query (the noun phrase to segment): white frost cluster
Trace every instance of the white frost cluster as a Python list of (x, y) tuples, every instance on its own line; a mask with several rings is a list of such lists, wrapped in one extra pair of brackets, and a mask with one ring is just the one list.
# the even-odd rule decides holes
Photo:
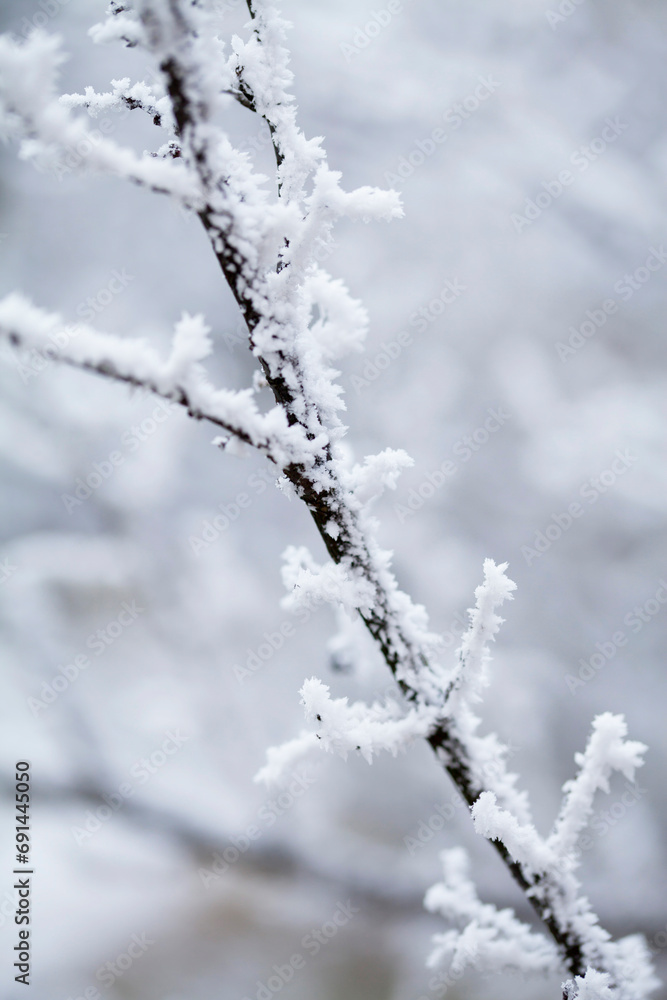
[(563, 805), (548, 844), (562, 858), (574, 851), (578, 836), (587, 823), (593, 811), (593, 801), (596, 790), (609, 791), (609, 779), (612, 771), (619, 771), (630, 781), (634, 780), (635, 770), (644, 764), (642, 756), (648, 748), (640, 742), (626, 740), (627, 726), (623, 717), (604, 712), (593, 720), (593, 731), (585, 751), (576, 755), (575, 760), (580, 769), (577, 777), (565, 783), (562, 790), (565, 794)]
[(431, 887), (425, 896), (425, 908), (463, 926), (461, 931), (453, 930), (434, 936), (434, 947), (427, 964), (433, 968), (447, 963), (456, 971), (470, 965), (482, 972), (517, 971), (532, 973), (554, 973), (560, 970), (561, 958), (554, 944), (518, 920), (511, 909), (499, 910), (491, 904), (482, 904), (468, 875), (468, 859), (464, 849), (456, 848), (440, 853), (444, 876), (443, 881)]
[(330, 603), (343, 608), (349, 614), (354, 614), (357, 610), (367, 614), (373, 607), (375, 595), (371, 582), (358, 575), (352, 575), (343, 563), (335, 564), (332, 560), (323, 565), (317, 564), (306, 547), (289, 546), (283, 556), (282, 580), (289, 593), (280, 602), (285, 609), (295, 612), (301, 608), (310, 609), (323, 603)]
[[(532, 823), (527, 795), (515, 789), (517, 778), (504, 767), (508, 751), (494, 735), (478, 737), (479, 718), (470, 709), (488, 682), (489, 642), (494, 639), (502, 622), (495, 609), (511, 597), (516, 585), (505, 575), (506, 566), (484, 561), (484, 583), (475, 591), (476, 606), (469, 611), (470, 625), (457, 652), (458, 662), (451, 682), (446, 706), (458, 737), (465, 743), (471, 765), (481, 789), (470, 811), (476, 831), (486, 838), (503, 844), (511, 859), (533, 885), (532, 894), (544, 905), (559, 927), (568, 928), (582, 944), (584, 958), (590, 967), (586, 975), (566, 984), (568, 998), (586, 997), (601, 1000), (644, 1000), (658, 985), (644, 938), (635, 934), (614, 943), (598, 921), (574, 874), (579, 860), (575, 848), (578, 837), (592, 813), (593, 796), (597, 790), (609, 791), (609, 777), (616, 770), (632, 781), (646, 748), (642, 743), (627, 740), (627, 727), (623, 717), (605, 713), (597, 717), (585, 752), (576, 755), (579, 775), (564, 785), (564, 802), (550, 837), (542, 838)], [(482, 971), (516, 968), (525, 971), (553, 972), (561, 968), (562, 957), (552, 943), (516, 919), (512, 911), (499, 911), (480, 902), (468, 877), (464, 853), (450, 850), (442, 856), (446, 879), (429, 890), (425, 905), (463, 926), (436, 936), (430, 964), (450, 963), (450, 972), (472, 964)], [(608, 972), (595, 971), (598, 965)]]
[(369, 764), (378, 753), (387, 751), (395, 756), (417, 738), (427, 735), (437, 717), (435, 711), (422, 706), (405, 711), (394, 701), (369, 705), (361, 702), (348, 703), (348, 698), (331, 698), (329, 687), (316, 678), (309, 678), (302, 687), (300, 693), (306, 719), (315, 729), (303, 732), (300, 736), (277, 748), (270, 748), (267, 753), (267, 764), (257, 774), (255, 780), (269, 783), (277, 781), (299, 758), (318, 748), (346, 759), (350, 752), (359, 752)]
[(529, 823), (531, 818), (527, 794), (516, 789), (518, 776), (508, 771), (505, 764), (510, 750), (492, 733), (480, 737), (477, 732), (482, 720), (471, 710), (471, 704), (480, 701), (482, 692), (489, 682), (488, 669), (491, 660), (489, 644), (495, 637), (503, 620), (495, 611), (506, 600), (512, 600), (516, 584), (506, 576), (507, 563), (497, 565), (492, 559), (486, 559), (483, 566), (484, 578), (482, 584), (475, 589), (476, 606), (468, 610), (469, 625), (456, 652), (457, 661), (453, 675), (448, 681), (445, 711), (455, 723), (458, 735), (464, 741), (468, 751), (471, 769), (479, 786), (488, 790), (522, 823)]
[(0, 301), (0, 332), (19, 348), (32, 349), (66, 363), (146, 387), (167, 398), (184, 403), (193, 415), (205, 417), (262, 451), (280, 465), (292, 460), (309, 461), (312, 448), (299, 427), (288, 427), (284, 412), (278, 405), (263, 415), (257, 410), (253, 391), (249, 389), (238, 391), (215, 389), (207, 379), (200, 363), (211, 351), (209, 330), (201, 316), (190, 317), (186, 313), (176, 325), (171, 354), (166, 361), (144, 340), (103, 334), (82, 323), (67, 327), (59, 315), (37, 308), (21, 294), (12, 293)]
[(304, 282), (303, 291), (312, 312), (318, 312), (309, 329), (310, 337), (318, 346), (325, 360), (335, 360), (353, 351), (362, 351), (368, 327), (368, 314), (359, 301), (352, 298), (341, 279), (333, 279), (321, 268), (313, 265)]
[(611, 986), (611, 978), (608, 974), (599, 972), (589, 967), (584, 976), (578, 976), (564, 984), (564, 1000), (602, 1000), (614, 1000), (614, 991)]
[(458, 678), (455, 683), (456, 691), (453, 697), (455, 701), (469, 703), (481, 700), (481, 692), (488, 684), (489, 642), (493, 641), (504, 619), (495, 613), (497, 608), (507, 600), (512, 600), (516, 584), (506, 576), (507, 563), (496, 565), (492, 559), (485, 559), (483, 568), (485, 581), (475, 590), (476, 606), (469, 610), (470, 624), (457, 651), (460, 665)]
[[(165, 360), (145, 341), (102, 334), (80, 323), (73, 327), (15, 294), (0, 300), (0, 333), (18, 349), (38, 350), (65, 363), (150, 390), (184, 405), (193, 417), (209, 419), (236, 442), (257, 448), (274, 462), (285, 483), (325, 514), (318, 523), (336, 560), (320, 566), (305, 548), (290, 547), (284, 557), (285, 605), (295, 610), (328, 601), (352, 617), (365, 616), (411, 705), (349, 703), (312, 677), (299, 692), (310, 729), (270, 752), (257, 780), (276, 781), (299, 757), (317, 748), (341, 755), (360, 752), (369, 763), (378, 752), (398, 753), (417, 737), (438, 735), (439, 758), (465, 788), (477, 832), (502, 844), (520, 869), (543, 916), (578, 943), (588, 970), (565, 984), (566, 1000), (644, 1000), (656, 986), (646, 945), (638, 935), (614, 943), (600, 926), (575, 876), (577, 837), (590, 817), (595, 791), (608, 791), (611, 772), (619, 771), (631, 781), (646, 747), (629, 740), (622, 716), (599, 715), (586, 750), (576, 758), (580, 773), (564, 786), (565, 799), (551, 836), (542, 839), (531, 821), (528, 801), (505, 766), (510, 752), (494, 734), (478, 736), (480, 721), (472, 711), (488, 682), (489, 649), (502, 621), (496, 610), (516, 589), (502, 565), (487, 559), (468, 627), (451, 670), (432, 659), (439, 640), (429, 632), (426, 611), (401, 592), (391, 571), (391, 553), (380, 549), (370, 505), (412, 461), (403, 451), (387, 450), (351, 467), (344, 459), (343, 392), (331, 363), (362, 346), (369, 320), (360, 303), (318, 266), (318, 250), (332, 248), (332, 228), (339, 218), (392, 220), (403, 214), (397, 192), (363, 187), (348, 193), (328, 165), (320, 137), (307, 139), (298, 126), (285, 38), (287, 26), (270, 0), (253, 0), (245, 37), (220, 40), (213, 3), (184, 0), (137, 0), (137, 4), (112, 5), (107, 20), (90, 31), (93, 40), (144, 47), (160, 71), (155, 83), (112, 80), (110, 91), (55, 96), (62, 56), (58, 40), (36, 30), (23, 41), (0, 36), (0, 134), (21, 139), (21, 156), (58, 174), (68, 150), (83, 150), (71, 169), (104, 172), (166, 194), (200, 214), (213, 249), (247, 321), (253, 350), (280, 404), (260, 412), (255, 387), (236, 392), (211, 386), (201, 365), (213, 347), (204, 318), (184, 315), (176, 326), (170, 355)], [(431, 962), (551, 972), (560, 967), (557, 949), (507, 911), (480, 902), (468, 877), (463, 852), (444, 853), (445, 879), (427, 893), (427, 906), (463, 926), (437, 936)], [(235, 100), (267, 122), (277, 161), (277, 198), (248, 155), (234, 147), (220, 123)], [(90, 130), (87, 118), (121, 107), (146, 113), (161, 132), (156, 152), (140, 154)]]
[(174, 125), (171, 113), (171, 104), (167, 96), (157, 94), (154, 87), (143, 81), (132, 84), (129, 77), (111, 81), (112, 91), (99, 93), (89, 86), (85, 88), (83, 94), (65, 94), (60, 97), (59, 102), (62, 106), (73, 110), (79, 108), (87, 110), (89, 115), (94, 118), (104, 112), (112, 110), (117, 111), (124, 108), (139, 108), (154, 118), (159, 117), (161, 124), (167, 126), (170, 132), (174, 133)]
[(367, 506), (374, 500), (381, 496), (385, 489), (395, 489), (399, 477), (403, 469), (411, 467), (414, 463), (412, 458), (402, 449), (392, 449), (388, 448), (375, 455), (366, 456), (363, 465), (356, 464), (341, 477), (345, 485), (352, 493), (356, 501), (363, 506)]
[(201, 189), (196, 179), (180, 161), (169, 161), (135, 153), (98, 133), (93, 136), (83, 119), (71, 115), (69, 108), (63, 105), (56, 96), (55, 85), (59, 68), (64, 59), (58, 38), (35, 30), (22, 43), (4, 35), (0, 37), (0, 131), (6, 136), (23, 134), (29, 136), (21, 141), (21, 157), (34, 160), (42, 169), (51, 168), (57, 173), (66, 152), (71, 149), (84, 151), (78, 158), (78, 170), (99, 170), (172, 195), (188, 204), (197, 205), (201, 203)]
[[(658, 986), (646, 944), (641, 935), (632, 935), (613, 943), (601, 926), (586, 897), (580, 895), (580, 885), (573, 872), (577, 868), (576, 840), (592, 812), (592, 798), (597, 789), (608, 791), (611, 772), (619, 771), (629, 780), (633, 780), (636, 768), (642, 765), (643, 744), (625, 740), (627, 728), (623, 717), (605, 713), (594, 720), (592, 734), (585, 752), (575, 756), (580, 769), (578, 776), (564, 785), (564, 803), (550, 838), (543, 839), (532, 824), (499, 805), (495, 793), (487, 789), (481, 793), (470, 810), (476, 831), (485, 838), (501, 842), (526, 876), (537, 877), (533, 894), (549, 900), (559, 926), (572, 928), (584, 943), (584, 957), (590, 963), (589, 973), (566, 984), (569, 997), (610, 998), (614, 1000), (642, 1000)], [(496, 956), (500, 967), (513, 967), (536, 971), (553, 971), (561, 960), (551, 944), (512, 916), (502, 916), (502, 947), (498, 945), (499, 922), (494, 910), (481, 906), (466, 878), (465, 859), (458, 852), (447, 852), (443, 857), (445, 880), (428, 891), (426, 905), (457, 921), (469, 921), (461, 932), (454, 930), (435, 937), (432, 964), (451, 959), (453, 968), (463, 955), (474, 955), (477, 966), (484, 969)], [(596, 963), (611, 971), (609, 975), (595, 972)], [(482, 932), (484, 918), (495, 930)], [(612, 975), (613, 992), (605, 993)]]

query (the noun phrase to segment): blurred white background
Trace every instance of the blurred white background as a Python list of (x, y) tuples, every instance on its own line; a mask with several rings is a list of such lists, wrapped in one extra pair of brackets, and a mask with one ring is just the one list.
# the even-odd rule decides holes
[[(558, 21), (556, 0), (409, 0), (376, 32), (387, 4), (285, 2), (302, 124), (307, 135), (324, 135), (331, 165), (343, 172), (344, 186), (394, 184), (404, 194), (405, 218), (388, 226), (342, 224), (326, 266), (364, 300), (372, 318), (367, 352), (344, 363), (351, 446), (359, 457), (389, 447), (406, 448), (416, 463), (378, 507), (383, 545), (394, 549), (398, 582), (430, 611), (452, 654), (486, 556), (508, 563), (518, 589), (494, 651), (493, 684), (483, 709), (484, 724), (517, 748), (511, 762), (530, 791), (540, 829), (547, 832), (595, 713), (625, 712), (631, 734), (651, 747), (630, 807), (620, 779), (599, 806), (582, 877), (603, 922), (616, 936), (642, 930), (666, 967), (664, 723), (667, 626), (666, 492), (667, 421), (664, 316), (667, 265), (666, 10), (658, 1), (584, 0)], [(333, 669), (326, 646), (336, 624), (322, 608), (241, 684), (233, 670), (290, 618), (281, 608), (280, 554), (289, 543), (321, 548), (306, 510), (269, 485), (264, 461), (229, 457), (211, 447), (212, 432), (177, 412), (155, 423), (155, 401), (52, 364), (28, 377), (6, 351), (0, 363), (0, 555), (13, 569), (0, 586), (3, 811), (0, 880), (0, 951), (6, 969), (15, 940), (11, 901), (12, 772), (15, 759), (31, 759), (34, 775), (34, 998), (133, 1000), (255, 999), (277, 966), (300, 952), (306, 964), (280, 992), (291, 1000), (414, 1000), (439, 996), (423, 963), (441, 921), (422, 913), (423, 891), (439, 877), (438, 850), (461, 842), (470, 849), (482, 895), (529, 916), (509, 876), (460, 808), (424, 848), (409, 850), (405, 840), (456, 797), (425, 745), (376, 764), (324, 758), (306, 771), (308, 787), (281, 800), (251, 782), (269, 746), (295, 735), (302, 725), (297, 689), (313, 673), (339, 693), (368, 699), (386, 691), (391, 679), (372, 653), (351, 673)], [(166, 200), (104, 176), (40, 173), (2, 150), (0, 294), (18, 289), (73, 322), (92, 307), (99, 329), (151, 338), (164, 346), (180, 311), (204, 312), (218, 341), (212, 371), (221, 385), (245, 386), (254, 370), (234, 306), (200, 227)], [(86, 30), (104, 15), (102, 2), (5, 3), (1, 27), (21, 34), (34, 22), (64, 38), (63, 92), (108, 89), (111, 78), (149, 79), (154, 69), (140, 52), (91, 45)], [(452, 998), (559, 996), (558, 984), (469, 977), (447, 991)], [(113, 136), (142, 150), (163, 141), (139, 113), (111, 116)], [(229, 128), (270, 173), (271, 157), (258, 121), (238, 107)], [(189, 540), (243, 492), (253, 501), (198, 554)], [(83, 503), (67, 508), (62, 498), (117, 450), (123, 461)], [(398, 510), (448, 458), (458, 470), (409, 517)], [(316, 954), (303, 941), (349, 900), (358, 911)], [(260, 835), (219, 878), (201, 877), (221, 853), (252, 824)], [(43, 710), (32, 702), (81, 653), (91, 663)], [(530, 555), (536, 536), (577, 501), (583, 512), (543, 553)], [(125, 954), (134, 934), (152, 942), (112, 983), (97, 971)], [(90, 814), (128, 783), (133, 793), (91, 832)], [(407, 330), (412, 341), (384, 371), (383, 346)], [(223, 30), (242, 27), (240, 4), (220, 4)], [(497, 409), (508, 416), (487, 441), (478, 428)], [(572, 180), (556, 198), (545, 193), (565, 169)], [(124, 602), (140, 609), (126, 626), (114, 626)], [(118, 636), (101, 648), (88, 638), (108, 626)], [(160, 749), (173, 732), (187, 738), (174, 754)], [(105, 294), (116, 271), (126, 276), (119, 294)], [(4, 972), (3, 997), (23, 996)], [(495, 81), (472, 111), (480, 79)], [(532, 222), (516, 221), (541, 193)], [(600, 648), (599, 668), (582, 668)]]

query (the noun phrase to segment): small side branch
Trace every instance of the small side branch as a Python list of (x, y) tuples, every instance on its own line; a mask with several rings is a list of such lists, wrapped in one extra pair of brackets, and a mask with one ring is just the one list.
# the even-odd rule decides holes
[(171, 356), (164, 362), (148, 344), (100, 333), (86, 326), (66, 327), (59, 316), (36, 308), (21, 296), (11, 295), (0, 301), (0, 335), (16, 348), (30, 349), (69, 366), (100, 375), (136, 388), (144, 389), (183, 406), (189, 415), (197, 420), (206, 420), (233, 438), (255, 448), (280, 467), (296, 459), (303, 461), (307, 445), (299, 428), (289, 428), (282, 412), (276, 407), (266, 415), (256, 409), (251, 389), (238, 392), (216, 389), (207, 380), (199, 362), (210, 352), (208, 330), (200, 317), (183, 316), (176, 329)]

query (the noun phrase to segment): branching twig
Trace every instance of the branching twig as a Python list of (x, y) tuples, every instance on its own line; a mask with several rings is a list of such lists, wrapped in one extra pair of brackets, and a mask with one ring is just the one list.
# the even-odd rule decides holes
[[(467, 704), (481, 686), (488, 642), (498, 624), (492, 609), (510, 594), (502, 567), (485, 566), (485, 579), (456, 673), (447, 672), (434, 661), (423, 612), (399, 591), (389, 568), (389, 556), (378, 547), (366, 505), (355, 491), (337, 445), (345, 430), (337, 414), (341, 404), (325, 346), (316, 340), (310, 322), (314, 245), (328, 239), (333, 222), (340, 216), (391, 218), (401, 214), (396, 194), (366, 189), (348, 193), (340, 189), (338, 175), (329, 170), (319, 140), (306, 140), (297, 126), (283, 39), (284, 25), (268, 1), (247, 0), (253, 26), (249, 41), (234, 40), (234, 53), (224, 64), (219, 43), (209, 34), (205, 5), (181, 0), (141, 0), (138, 17), (117, 5), (110, 26), (99, 29), (96, 36), (141, 42), (156, 59), (164, 79), (181, 167), (164, 164), (164, 177), (179, 179), (163, 187), (195, 205), (220, 267), (247, 324), (252, 346), (277, 405), (265, 418), (254, 411), (244, 420), (234, 420), (240, 399), (225, 398), (225, 414), (196, 399), (196, 382), (164, 384), (146, 372), (122, 365), (123, 351), (110, 358), (65, 351), (63, 361), (133, 384), (145, 386), (183, 404), (194, 417), (209, 419), (271, 456), (308, 507), (331, 560), (350, 583), (350, 593), (364, 594), (355, 604), (420, 725), (428, 714), (427, 740), (471, 808), (478, 829), (489, 838), (552, 936), (572, 982), (570, 994), (593, 987), (586, 971), (591, 967), (616, 989), (619, 1000), (643, 999), (650, 986), (650, 976), (639, 986), (621, 970), (621, 942), (616, 953), (585, 900), (577, 897), (570, 875), (557, 867), (554, 847), (536, 839), (524, 812), (525, 800), (513, 790), (511, 775), (487, 781), (480, 764), (489, 742), (475, 735), (476, 721)], [(230, 96), (267, 121), (276, 155), (279, 192), (277, 203), (270, 203), (262, 182), (216, 123)], [(155, 187), (154, 175), (132, 154), (117, 156), (115, 147), (98, 156), (95, 166)], [(17, 103), (10, 84), (5, 104), (39, 142), (51, 137), (52, 120), (39, 116), (28, 100)], [(0, 306), (0, 326), (13, 341), (39, 347), (39, 336), (30, 323), (3, 323)], [(576, 826), (569, 809), (559, 821), (559, 839), (571, 839), (562, 831)], [(266, 431), (278, 414), (283, 422), (272, 438)], [(69, 136), (79, 125), (64, 119), (59, 123)], [(7, 45), (1, 55), (15, 63), (21, 59)], [(494, 935), (500, 925), (495, 917), (488, 923)]]

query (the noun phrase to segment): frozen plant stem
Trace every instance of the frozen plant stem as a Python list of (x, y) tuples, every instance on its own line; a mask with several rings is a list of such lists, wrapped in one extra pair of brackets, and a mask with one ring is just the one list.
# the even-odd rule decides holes
[[(80, 327), (74, 340), (62, 335), (62, 321), (13, 294), (0, 302), (0, 332), (17, 347), (51, 352), (62, 362), (148, 389), (185, 406), (192, 417), (211, 421), (231, 438), (261, 450), (277, 467), (309, 509), (334, 567), (318, 567), (305, 550), (292, 550), (287, 574), (296, 590), (331, 583), (328, 598), (361, 615), (411, 709), (401, 721), (391, 707), (377, 709), (371, 726), (361, 706), (332, 701), (323, 685), (304, 685), (304, 704), (321, 727), (320, 742), (341, 752), (364, 741), (369, 760), (378, 749), (396, 750), (409, 736), (424, 736), (470, 806), (477, 830), (491, 840), (556, 944), (536, 944), (523, 925), (492, 913), (470, 895), (465, 917), (473, 921), (480, 906), (495, 948), (487, 953), (501, 968), (520, 962), (507, 942), (529, 942), (533, 968), (565, 971), (567, 1000), (579, 996), (642, 1000), (655, 985), (638, 942), (613, 944), (582, 896), (562, 848), (585, 820), (591, 795), (614, 767), (630, 775), (640, 763), (641, 745), (625, 743), (622, 719), (595, 725), (607, 734), (584, 759), (551, 839), (543, 842), (530, 823), (526, 799), (502, 764), (503, 749), (494, 736), (479, 737), (471, 706), (484, 686), (489, 643), (502, 621), (494, 611), (515, 589), (501, 567), (485, 561), (485, 577), (453, 672), (438, 665), (424, 611), (399, 591), (390, 569), (390, 555), (378, 546), (370, 513), (372, 502), (410, 460), (403, 452), (386, 451), (350, 469), (339, 443), (346, 430), (338, 414), (344, 408), (332, 361), (362, 345), (367, 319), (360, 305), (316, 264), (315, 249), (330, 245), (332, 226), (339, 217), (389, 219), (402, 215), (398, 194), (366, 187), (347, 193), (329, 168), (319, 139), (307, 140), (298, 127), (284, 40), (286, 26), (269, 0), (249, 0), (248, 38), (233, 36), (228, 47), (219, 39), (214, 5), (192, 0), (141, 0), (111, 7), (107, 21), (91, 30), (92, 39), (145, 47), (158, 65), (164, 88), (116, 80), (110, 93), (54, 96), (60, 54), (55, 40), (36, 31), (21, 45), (5, 35), (0, 40), (0, 105), (5, 129), (23, 137), (22, 155), (57, 168), (64, 149), (87, 141), (91, 150), (83, 165), (170, 195), (199, 216), (221, 269), (248, 326), (251, 348), (276, 401), (272, 410), (260, 413), (251, 390), (236, 392), (212, 388), (200, 364), (212, 349), (202, 317), (184, 317), (177, 326), (171, 354), (164, 362), (146, 345)], [(106, 139), (92, 143), (83, 120), (71, 113), (82, 106), (93, 116), (103, 108), (121, 107), (146, 111), (167, 140), (155, 153), (141, 156)], [(217, 124), (234, 100), (266, 121), (275, 151), (277, 198), (269, 197), (265, 181)], [(458, 908), (446, 885), (431, 901), (450, 916)], [(446, 869), (464, 894), (468, 892), (460, 864)], [(490, 780), (484, 765), (493, 757), (501, 761)]]

